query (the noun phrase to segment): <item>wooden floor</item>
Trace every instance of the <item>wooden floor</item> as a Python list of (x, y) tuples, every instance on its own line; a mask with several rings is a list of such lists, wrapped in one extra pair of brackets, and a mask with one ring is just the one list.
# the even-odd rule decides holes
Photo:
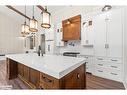
[[(99, 89), (97, 90), (102, 89), (125, 89), (122, 83), (121, 83), (114, 81), (106, 79), (91, 75), (92, 74), (87, 74), (86, 79), (86, 85), (88, 90), (91, 89)], [(7, 80), (6, 77), (6, 66), (5, 61), (0, 61), (0, 86), (5, 86), (12, 85), (13, 89), (29, 89), (29, 87), (25, 85), (22, 81), (19, 81), (21, 80), (17, 78), (12, 80)]]

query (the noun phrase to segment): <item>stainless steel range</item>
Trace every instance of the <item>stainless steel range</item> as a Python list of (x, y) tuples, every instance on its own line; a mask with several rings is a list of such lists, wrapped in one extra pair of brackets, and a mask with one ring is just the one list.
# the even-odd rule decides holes
[(64, 56), (77, 57), (78, 54), (81, 54), (78, 52), (64, 52), (63, 55)]

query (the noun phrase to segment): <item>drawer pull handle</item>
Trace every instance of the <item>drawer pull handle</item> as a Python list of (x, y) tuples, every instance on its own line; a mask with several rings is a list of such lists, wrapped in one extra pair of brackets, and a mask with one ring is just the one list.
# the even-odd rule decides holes
[(116, 66), (110, 66), (113, 68), (119, 68)]
[(109, 73), (113, 75), (117, 75), (119, 74), (113, 73)]
[(99, 60), (104, 60), (101, 58), (96, 58)]
[(111, 59), (111, 61), (117, 61), (119, 60), (115, 60)]
[(98, 72), (102, 72), (104, 71), (98, 70)]
[(99, 66), (103, 66), (103, 64), (98, 64)]
[(46, 82), (52, 83), (51, 82), (53, 81), (49, 79), (43, 76), (42, 75), (42, 79)]

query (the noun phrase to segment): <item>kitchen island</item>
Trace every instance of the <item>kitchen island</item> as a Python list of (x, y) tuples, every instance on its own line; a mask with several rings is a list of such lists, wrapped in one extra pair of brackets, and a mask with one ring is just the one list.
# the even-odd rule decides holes
[(65, 56), (51, 55), (37, 56), (39, 55), (32, 53), (34, 54), (18, 54), (6, 55), (7, 73), (7, 78), (10, 80), (18, 77), (31, 88), (36, 89), (84, 89), (86, 88), (86, 84), (85, 65), (85, 59), (83, 58), (69, 57)]

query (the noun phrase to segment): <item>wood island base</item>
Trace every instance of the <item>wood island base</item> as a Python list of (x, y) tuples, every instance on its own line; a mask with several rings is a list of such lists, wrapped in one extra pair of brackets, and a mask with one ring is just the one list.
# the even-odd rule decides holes
[(32, 89), (86, 89), (86, 79), (85, 68), (85, 64), (83, 64), (77, 68), (60, 79), (55, 78), (42, 72), (36, 70), (30, 67), (24, 65), (8, 58), (6, 59), (7, 69), (7, 77), (9, 80), (18, 77), (26, 84)]

